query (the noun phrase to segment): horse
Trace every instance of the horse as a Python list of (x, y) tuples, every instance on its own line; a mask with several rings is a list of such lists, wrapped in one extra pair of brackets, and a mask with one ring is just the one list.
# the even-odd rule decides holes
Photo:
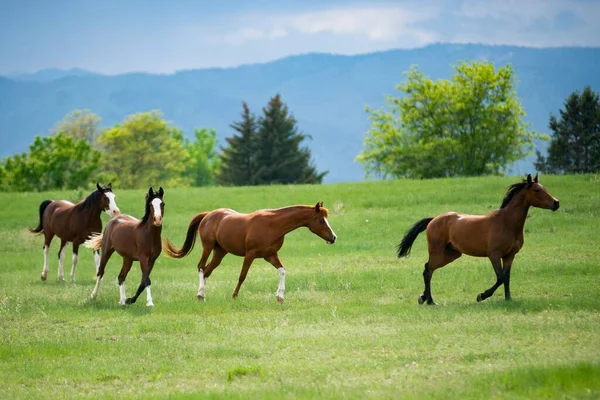
[(492, 296), (498, 287), (503, 284), (506, 300), (511, 300), (510, 285), (510, 273), (514, 257), (524, 244), (523, 230), (530, 206), (555, 211), (559, 209), (559, 200), (554, 197), (539, 183), (537, 173), (533, 181), (530, 173), (525, 180), (509, 186), (500, 208), (485, 215), (469, 215), (450, 212), (439, 215), (434, 218), (425, 218), (419, 221), (407, 231), (397, 249), (398, 258), (408, 256), (415, 240), (420, 233), (426, 230), (428, 246), (429, 260), (425, 264), (423, 273), (425, 288), (423, 293), (418, 299), (419, 304), (437, 305), (432, 298), (430, 282), (434, 271), (454, 261), (464, 254), (476, 257), (489, 257), (497, 278), (493, 286), (478, 295), (476, 301), (480, 302)]
[[(196, 234), (200, 234), (203, 250), (202, 255), (198, 264), (199, 284), (197, 299), (204, 301), (206, 280), (219, 265), (226, 254), (230, 253), (244, 258), (237, 285), (232, 295), (235, 300), (252, 263), (257, 258), (262, 258), (275, 267), (279, 273), (280, 279), (275, 299), (282, 304), (284, 300), (286, 271), (278, 255), (286, 234), (301, 227), (306, 227), (314, 234), (325, 240), (327, 244), (335, 244), (337, 237), (328, 222), (328, 211), (320, 201), (315, 206), (297, 205), (276, 209), (259, 210), (248, 214), (240, 213), (232, 209), (222, 208), (197, 214), (191, 221), (188, 227), (184, 245), (178, 250), (170, 241), (165, 240), (164, 250), (171, 258), (183, 258), (193, 249), (196, 239)], [(211, 251), (213, 257), (207, 267), (206, 263)]]
[[(49, 247), (55, 235), (61, 240), (58, 256), (58, 280), (64, 280), (63, 274), (63, 263), (66, 243), (73, 242), (72, 267), (70, 277), (73, 282), (75, 278), (75, 271), (78, 260), (78, 250), (80, 245), (89, 238), (91, 234), (102, 232), (102, 223), (100, 215), (103, 210), (111, 217), (120, 213), (115, 201), (116, 196), (112, 191), (112, 183), (102, 188), (97, 182), (96, 189), (85, 199), (76, 204), (63, 200), (44, 200), (39, 207), (39, 222), (37, 228), (29, 228), (30, 232), (37, 234), (43, 233), (45, 238), (43, 249), (44, 263), (41, 275), (41, 280), (46, 281), (48, 273), (48, 259)], [(97, 272), (100, 260), (98, 252), (94, 253)]]
[[(146, 304), (149, 308), (154, 306), (151, 291), (151, 285), (150, 274), (156, 260), (161, 253), (161, 236), (164, 213), (164, 191), (161, 186), (156, 193), (151, 186), (145, 198), (145, 213), (141, 221), (131, 216), (122, 214), (111, 219), (107, 225), (103, 234), (96, 234), (83, 244), (85, 246), (97, 250), (102, 249), (101, 259), (96, 279), (96, 284), (91, 295), (92, 300), (97, 297), (100, 284), (104, 274), (106, 264), (115, 251), (124, 259), (118, 279), (120, 294), (119, 304), (126, 305), (135, 303), (142, 292), (146, 288), (147, 300)], [(125, 280), (134, 261), (139, 261), (142, 273), (141, 282), (135, 295), (130, 298), (126, 298), (125, 285)]]

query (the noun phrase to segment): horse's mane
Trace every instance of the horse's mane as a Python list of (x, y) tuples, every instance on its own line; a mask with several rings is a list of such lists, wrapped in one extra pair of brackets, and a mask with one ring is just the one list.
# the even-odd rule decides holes
[(91, 210), (93, 205), (99, 200), (100, 196), (104, 194), (104, 192), (101, 192), (97, 190), (95, 190), (84, 200), (76, 205), (76, 207), (79, 211), (83, 211), (83, 212)]
[(147, 223), (150, 216), (150, 202), (155, 198), (159, 198), (159, 196), (157, 195), (150, 196), (146, 193), (145, 202), (145, 211), (144, 215), (139, 224), (140, 226), (145, 224)]
[(505, 196), (501, 204), (501, 209), (507, 206), (514, 197), (522, 190), (529, 185), (528, 184), (528, 183), (527, 180), (510, 185)]

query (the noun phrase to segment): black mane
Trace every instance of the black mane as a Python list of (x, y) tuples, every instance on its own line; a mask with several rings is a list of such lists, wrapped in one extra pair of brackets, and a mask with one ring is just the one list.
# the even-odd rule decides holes
[(146, 197), (145, 208), (145, 212), (143, 217), (139, 224), (139, 225), (143, 225), (146, 224), (150, 216), (150, 204), (152, 200), (156, 198), (160, 198), (161, 197), (157, 194), (152, 195), (154, 196), (149, 196), (147, 193)]
[(84, 212), (93, 210), (93, 205), (98, 203), (99, 200), (101, 195), (102, 195), (106, 192), (110, 192), (112, 190), (108, 189), (104, 189), (102, 192), (98, 190), (93, 191), (84, 201), (80, 203), (76, 206), (79, 210)]
[(530, 184), (525, 180), (521, 182), (513, 184), (509, 187), (505, 196), (501, 204), (501, 209), (507, 206), (514, 197), (522, 190)]

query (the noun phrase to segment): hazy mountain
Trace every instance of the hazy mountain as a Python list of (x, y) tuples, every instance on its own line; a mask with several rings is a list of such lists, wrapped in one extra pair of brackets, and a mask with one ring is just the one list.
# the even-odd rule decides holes
[(60, 79), (65, 77), (72, 76), (84, 76), (97, 75), (97, 74), (83, 69), (75, 68), (70, 69), (66, 69), (48, 68), (50, 69), (45, 69), (32, 73), (16, 73), (10, 74), (6, 77), (18, 81), (25, 81), (48, 82)]
[[(236, 68), (191, 70), (168, 75), (156, 75), (140, 73), (109, 76), (76, 73), (51, 80), (40, 70), (38, 79), (17, 80), (0, 78), (0, 156), (27, 150), (27, 146), (36, 134), (44, 134), (70, 110), (88, 108), (103, 118), (103, 125), (112, 125), (132, 113), (160, 108), (167, 118), (191, 135), (194, 127), (215, 127), (220, 140), (232, 134), (229, 124), (239, 118), (242, 100), (246, 100), (257, 115), (271, 96), (279, 92), (298, 121), (300, 130), (311, 135), (313, 140), (308, 142), (319, 169), (331, 171), (324, 181), (329, 182), (359, 180), (363, 178), (362, 167), (353, 161), (362, 148), (363, 136), (369, 125), (364, 109), (366, 104), (377, 107), (383, 104), (384, 96), (395, 92), (394, 86), (405, 78), (403, 74), (412, 64), (417, 64), (428, 75), (435, 78), (447, 78), (452, 72), (451, 65), (464, 59), (493, 61), (498, 65), (513, 63), (520, 84), (518, 89), (530, 121), (535, 129), (546, 132), (550, 113), (557, 113), (567, 95), (589, 83), (597, 92), (600, 87), (600, 78), (597, 67), (600, 63), (600, 48), (567, 48), (539, 49), (505, 46), (459, 45), (433, 45), (421, 49), (397, 50), (354, 56), (311, 54), (290, 57), (269, 63), (241, 66)], [(513, 168), (516, 173), (532, 170), (531, 162), (526, 160)]]

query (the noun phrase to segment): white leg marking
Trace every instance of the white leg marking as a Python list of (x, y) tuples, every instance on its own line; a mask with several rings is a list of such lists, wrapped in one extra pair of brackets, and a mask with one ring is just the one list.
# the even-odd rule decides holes
[(119, 285), (120, 295), (119, 305), (126, 305), (126, 295), (125, 286), (125, 282), (123, 282), (123, 283)]
[(96, 298), (98, 293), (101, 279), (98, 275), (96, 278), (96, 283), (91, 295), (91, 298), (94, 299)]
[(284, 299), (285, 289), (285, 280), (286, 272), (285, 268), (281, 267), (277, 269), (279, 270), (280, 278), (278, 289), (276, 294), (277, 298), (279, 298)]
[(94, 257), (96, 270), (96, 274), (98, 273), (100, 262), (100, 256), (99, 251), (94, 251)]
[(64, 256), (67, 246), (66, 244), (65, 247), (63, 247), (59, 254), (58, 273), (58, 280), (64, 280), (64, 267), (63, 269), (64, 263)]
[(198, 297), (200, 298), (204, 298), (205, 296), (205, 288), (206, 280), (203, 275), (203, 271), (201, 269), (199, 272), (199, 282)]
[(153, 307), (154, 305), (151, 293), (151, 286), (149, 285), (146, 287), (147, 299), (146, 305), (149, 307)]
[(78, 261), (78, 255), (74, 253), (73, 252), (72, 259), (72, 268), (70, 276), (71, 282), (73, 282), (75, 277), (75, 271)]
[(44, 258), (44, 262), (42, 274), (41, 273), (42, 280), (46, 280), (48, 273), (48, 260), (49, 246), (47, 246), (45, 245), (43, 249)]

